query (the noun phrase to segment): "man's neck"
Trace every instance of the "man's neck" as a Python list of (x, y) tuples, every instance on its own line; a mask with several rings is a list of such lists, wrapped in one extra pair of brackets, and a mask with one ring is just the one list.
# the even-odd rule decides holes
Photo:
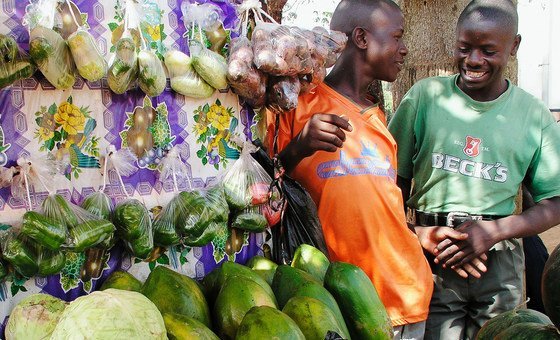
[(368, 86), (374, 81), (365, 78), (364, 75), (359, 73), (355, 64), (348, 67), (343, 65), (343, 63), (339, 64), (337, 63), (331, 72), (329, 73), (325, 79), (325, 83), (330, 87), (344, 96), (351, 100), (359, 106), (366, 107), (373, 105), (374, 103), (368, 99)]

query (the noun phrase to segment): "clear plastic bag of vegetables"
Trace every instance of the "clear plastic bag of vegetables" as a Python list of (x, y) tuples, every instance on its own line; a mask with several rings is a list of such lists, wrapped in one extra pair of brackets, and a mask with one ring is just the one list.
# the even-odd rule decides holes
[(266, 101), (266, 97), (267, 75), (261, 71), (257, 69), (253, 62), (254, 55), (251, 43), (248, 38), (244, 36), (240, 36), (232, 39), (229, 45), (230, 54), (228, 60), (227, 79), (234, 92), (245, 100), (245, 101), (254, 108), (258, 108), (263, 107)]
[(9, 86), (18, 80), (28, 78), (32, 76), (36, 69), (36, 68), (31, 62), (29, 56), (20, 49), (15, 39), (7, 35), (0, 34), (0, 89)]
[(259, 163), (254, 160), (251, 154), (257, 151), (258, 148), (249, 141), (244, 141), (240, 156), (226, 172), (222, 180), (226, 200), (229, 206), (233, 210), (243, 210), (249, 207), (266, 203), (268, 200), (268, 190), (272, 179), (262, 167)]
[(60, 273), (65, 264), (66, 258), (65, 252), (58, 250), (50, 250), (40, 246), (36, 246), (37, 255), (38, 275), (43, 277)]
[[(73, 10), (69, 10), (71, 16), (78, 29), (67, 37), (67, 42), (76, 66), (80, 76), (89, 81), (97, 81), (104, 77), (107, 73), (108, 66), (107, 63), (99, 49), (97, 44), (93, 36), (84, 26), (80, 26), (80, 24), (76, 18)], [(72, 8), (69, 0), (65, 0), (68, 8)]]
[(75, 81), (75, 65), (69, 48), (66, 42), (58, 32), (53, 29), (55, 25), (56, 9), (58, 0), (36, 0), (27, 5), (23, 23), (28, 27), (29, 33), (29, 53), (33, 61), (48, 81), (57, 89), (68, 89), (72, 87)]
[(17, 273), (24, 277), (29, 278), (37, 274), (39, 270), (37, 256), (36, 245), (31, 239), (20, 233), (19, 227), (16, 226), (9, 229), (0, 231), (0, 244), (2, 251), (2, 258), (12, 266)]
[(227, 89), (228, 85), (226, 77), (227, 71), (227, 61), (222, 55), (209, 49), (205, 44), (205, 40), (203, 36), (203, 31), (210, 31), (221, 26), (221, 9), (210, 2), (202, 4), (185, 2), (181, 3), (181, 10), (183, 14), (183, 19), (186, 29), (190, 30), (190, 34), (188, 43), (190, 55), (192, 59), (192, 65), (200, 77), (201, 77), (211, 86), (216, 89), (221, 90)]
[(155, 52), (147, 48), (143, 48), (138, 54), (138, 82), (139, 86), (144, 93), (150, 97), (158, 96), (164, 91), (166, 84), (166, 76), (162, 61), (158, 57)]
[(138, 76), (138, 46), (133, 36), (133, 32), (139, 32), (139, 19), (135, 4), (130, 0), (125, 1), (124, 16), (124, 25), (122, 34), (115, 44), (115, 53), (112, 58), (107, 74), (107, 81), (110, 88), (114, 93), (121, 94), (127, 91), (130, 86), (135, 82)]
[(201, 191), (196, 190), (188, 191), (184, 191), (179, 194), (177, 200), (181, 207), (175, 224), (177, 232), (179, 233), (184, 244), (190, 246), (202, 246), (212, 241), (224, 226), (227, 228), (227, 224), (229, 212), (228, 204), (225, 199), (224, 191), (222, 185), (216, 185), (212, 187)]
[(178, 216), (186, 216), (188, 213), (187, 208), (179, 194), (179, 187), (192, 189), (188, 175), (188, 170), (180, 155), (180, 146), (174, 146), (161, 161), (159, 168), (160, 174), (159, 179), (165, 186), (171, 182), (173, 188), (174, 196), (169, 203), (165, 205), (159, 213), (154, 219), (153, 225), (154, 235), (154, 244), (165, 247), (178, 244), (180, 243), (180, 237), (176, 229), (176, 222), (181, 218)]
[(192, 63), (192, 58), (180, 51), (176, 50), (168, 50), (164, 56), (164, 61), (169, 74), (171, 88), (176, 92), (188, 97), (195, 98), (208, 98), (214, 93), (215, 89), (206, 82), (195, 70)]

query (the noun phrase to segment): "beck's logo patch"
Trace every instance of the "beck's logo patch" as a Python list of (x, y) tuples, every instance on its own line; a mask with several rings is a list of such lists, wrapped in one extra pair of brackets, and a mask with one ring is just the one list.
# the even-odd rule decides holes
[(465, 145), (463, 149), (464, 154), (470, 157), (476, 157), (480, 152), (480, 145), (482, 141), (480, 138), (476, 138), (471, 136), (466, 136), (466, 140)]

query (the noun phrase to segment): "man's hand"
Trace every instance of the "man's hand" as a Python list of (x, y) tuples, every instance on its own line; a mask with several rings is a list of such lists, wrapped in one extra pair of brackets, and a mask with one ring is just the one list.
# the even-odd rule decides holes
[(334, 152), (341, 147), (346, 138), (345, 131), (349, 132), (353, 129), (347, 117), (330, 114), (317, 113), (308, 121), (301, 132), (296, 136), (295, 140), (300, 153), (304, 158), (310, 156), (318, 151), (323, 151)]
[[(415, 230), (418, 236), (420, 242), (423, 248), (433, 255), (438, 255), (438, 246), (444, 242), (458, 242), (466, 240), (468, 238), (468, 234), (449, 227), (439, 226), (434, 226), (432, 227), (416, 227)], [(461, 277), (466, 278), (470, 275), (476, 278), (480, 278), (481, 276), (487, 269), (484, 263), (487, 259), (486, 254), (481, 254), (480, 256), (475, 258), (471, 261), (451, 268)]]
[(334, 152), (341, 147), (346, 139), (346, 132), (351, 132), (353, 129), (349, 122), (349, 118), (342, 116), (338, 116), (334, 114), (317, 113), (312, 116), (301, 131), (286, 147), (280, 154), (280, 159), (286, 171), (289, 173), (298, 165), (301, 160), (312, 155), (318, 151), (323, 151)]
[(495, 239), (490, 231), (496, 229), (496, 221), (466, 221), (459, 226), (456, 230), (463, 233), (468, 234), (467, 238), (460, 240), (454, 240), (448, 239), (444, 240), (437, 245), (435, 249), (435, 253), (436, 257), (435, 262), (441, 264), (445, 267), (449, 267), (453, 268), (459, 266), (459, 267), (469, 262), (488, 251), (493, 245), (499, 241)]

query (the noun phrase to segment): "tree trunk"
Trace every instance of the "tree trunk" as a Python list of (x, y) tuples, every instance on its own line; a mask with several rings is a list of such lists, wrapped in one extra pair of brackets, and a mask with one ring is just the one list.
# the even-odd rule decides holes
[(264, 1), (266, 0), (261, 0), (262, 6), (263, 4), (263, 9), (275, 20), (279, 23), (281, 23), (282, 17), (283, 9), (287, 2), (287, 0), (272, 0)]
[[(404, 68), (396, 82), (392, 85), (393, 101), (393, 108), (397, 107), (405, 93), (416, 81), (430, 76), (447, 75), (456, 73), (456, 68), (453, 63), (453, 53), (455, 41), (455, 30), (458, 17), (470, 0), (401, 0), (396, 2), (402, 7), (405, 18), (405, 34), (404, 39), (409, 51)], [(517, 59), (512, 59), (506, 70), (506, 75), (513, 83), (517, 83)]]

